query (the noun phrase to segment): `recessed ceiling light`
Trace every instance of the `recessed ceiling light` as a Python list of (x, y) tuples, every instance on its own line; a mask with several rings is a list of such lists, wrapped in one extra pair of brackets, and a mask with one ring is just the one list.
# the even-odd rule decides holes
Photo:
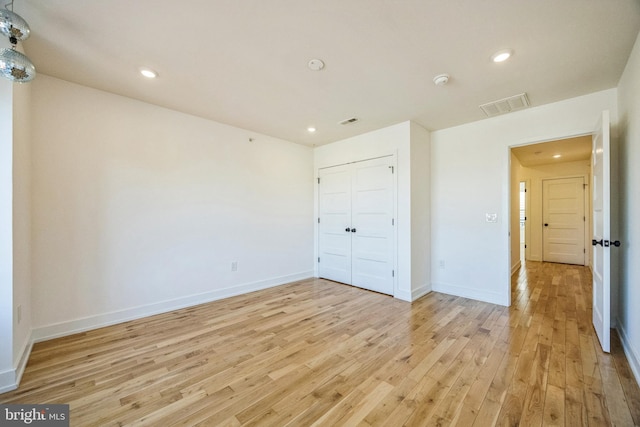
[(310, 133), (314, 133), (316, 130), (316, 128), (311, 126), (307, 128), (307, 131)]
[(158, 76), (157, 72), (154, 71), (148, 68), (142, 68), (141, 67), (140, 72), (144, 77), (151, 79), (155, 78)]
[(314, 71), (318, 71), (322, 70), (325, 66), (324, 62), (322, 60), (318, 59), (313, 59), (308, 62), (308, 68)]
[(560, 158), (562, 157), (561, 154), (556, 154), (552, 156), (554, 157), (552, 158), (557, 158), (555, 159)]
[(513, 51), (510, 49), (506, 49), (497, 52), (491, 56), (492, 61), (498, 63), (503, 62), (510, 58), (513, 55)]

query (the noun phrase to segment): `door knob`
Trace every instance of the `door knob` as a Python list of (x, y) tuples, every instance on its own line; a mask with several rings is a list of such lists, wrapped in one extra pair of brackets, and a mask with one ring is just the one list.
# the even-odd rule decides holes
[(592, 246), (596, 246), (598, 245), (603, 246), (603, 240), (601, 239), (602, 240), (597, 240), (593, 239), (592, 242)]
[(346, 228), (345, 230), (346, 232), (350, 232), (352, 230), (350, 228)]
[(621, 246), (621, 242), (617, 240), (616, 241), (612, 241), (611, 244), (612, 245), (616, 247), (620, 247)]
[(353, 233), (357, 232), (356, 231), (356, 228), (352, 228), (351, 231)]
[(547, 227), (548, 227), (549, 224), (548, 223), (544, 223), (544, 226)]

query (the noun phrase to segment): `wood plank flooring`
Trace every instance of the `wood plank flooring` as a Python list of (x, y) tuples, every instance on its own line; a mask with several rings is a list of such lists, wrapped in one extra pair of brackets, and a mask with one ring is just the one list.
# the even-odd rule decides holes
[(0, 403), (70, 403), (72, 426), (404, 426), (488, 426), (495, 425), (640, 426), (640, 393), (614, 332), (611, 355), (601, 352), (591, 324), (591, 278), (588, 268), (555, 264), (529, 262), (512, 281), (512, 307), (508, 308), (432, 292), (411, 305), (393, 298), (324, 280), (313, 279), (36, 344), (18, 390), (0, 395)]

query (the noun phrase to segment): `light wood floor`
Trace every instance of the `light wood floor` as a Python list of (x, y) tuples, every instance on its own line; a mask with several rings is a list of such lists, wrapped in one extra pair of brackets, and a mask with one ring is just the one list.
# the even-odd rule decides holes
[(432, 425), (488, 426), (493, 425), (640, 425), (640, 392), (614, 333), (612, 355), (602, 353), (591, 325), (591, 277), (587, 268), (546, 263), (531, 263), (513, 282), (513, 305), (509, 308), (433, 293), (412, 304), (381, 295), (322, 280), (309, 280), (37, 344), (18, 390), (0, 396), (0, 403), (69, 403), (72, 426), (132, 425), (297, 426), (379, 425), (383, 426)]

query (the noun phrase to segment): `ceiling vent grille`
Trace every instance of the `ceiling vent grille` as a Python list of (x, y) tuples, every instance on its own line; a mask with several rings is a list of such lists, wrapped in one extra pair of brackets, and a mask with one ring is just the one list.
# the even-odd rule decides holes
[(480, 107), (485, 114), (490, 117), (515, 111), (526, 108), (530, 106), (526, 93), (521, 94), (494, 101), (480, 105)]
[(359, 121), (359, 119), (355, 117), (352, 117), (339, 122), (339, 124), (343, 125), (347, 125), (352, 124), (358, 121)]

